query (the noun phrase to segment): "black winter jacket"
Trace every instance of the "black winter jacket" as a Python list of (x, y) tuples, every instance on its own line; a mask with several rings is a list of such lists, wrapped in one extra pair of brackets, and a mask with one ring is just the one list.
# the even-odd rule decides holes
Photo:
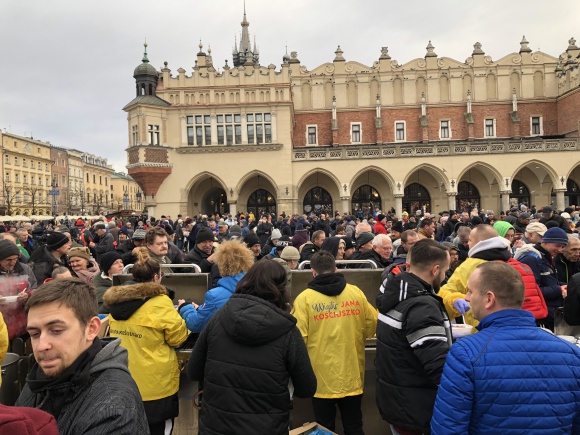
[(412, 273), (402, 272), (396, 275), (390, 275), (381, 287), (377, 300), (377, 307), (379, 311), (379, 321), (377, 325), (377, 353), (376, 357), (377, 379), (377, 405), (384, 420), (398, 427), (413, 431), (428, 433), (437, 391), (446, 357), (452, 342), (450, 323), (441, 298), (436, 295), (430, 285)]
[(567, 295), (563, 302), (564, 310), (564, 315), (566, 322), (570, 325), (580, 325), (580, 273), (571, 278), (568, 284)]
[[(198, 265), (201, 269), (202, 273), (211, 273), (213, 263), (210, 263), (207, 259), (211, 254), (207, 254), (199, 249), (196, 244), (194, 248), (187, 253), (184, 259), (184, 263), (192, 263)], [(212, 255), (214, 251), (212, 248), (212, 253)]]
[(203, 401), (199, 425), (199, 434), (236, 434), (250, 431), (257, 434), (287, 435), (291, 405), (288, 387), (289, 379), (293, 382), (295, 397), (312, 397), (316, 391), (316, 380), (304, 342), (297, 327), (294, 317), (262, 299), (250, 295), (234, 294), (228, 301), (210, 320), (197, 341), (188, 364), (188, 376), (194, 380), (204, 380)]

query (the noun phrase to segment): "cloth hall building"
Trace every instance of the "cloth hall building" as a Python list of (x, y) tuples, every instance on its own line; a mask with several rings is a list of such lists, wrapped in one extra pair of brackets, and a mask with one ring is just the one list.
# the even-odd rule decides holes
[(531, 50), (524, 36), (516, 50), (496, 60), (486, 55), (478, 42), (464, 62), (437, 55), (430, 41), (423, 56), (402, 64), (390, 57), (388, 48), (377, 49), (378, 58), (371, 66), (348, 60), (340, 48), (324, 63), (311, 69), (300, 63), (296, 51), (283, 57), (281, 66), (260, 64), (258, 49), (250, 44), (247, 19), (244, 13), (241, 38), (233, 53), (233, 66), (215, 66), (210, 52), (201, 45), (192, 72), (179, 67), (174, 73), (166, 62), (159, 72), (149, 62), (147, 53), (135, 71), (136, 97), (124, 107), (128, 123), (128, 173), (141, 186), (150, 215), (238, 212), (306, 213), (312, 211), (356, 213), (360, 210), (395, 208), (397, 215), (420, 208), (429, 211), (477, 208), (499, 211), (521, 203), (541, 206), (550, 204), (559, 209), (580, 203), (580, 88), (579, 73), (580, 51), (573, 37), (557, 56)]

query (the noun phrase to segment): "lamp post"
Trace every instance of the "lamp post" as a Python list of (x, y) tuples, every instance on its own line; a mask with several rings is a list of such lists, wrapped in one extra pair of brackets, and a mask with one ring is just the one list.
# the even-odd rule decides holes
[(141, 206), (142, 194), (140, 190), (138, 190), (136, 194), (137, 203), (138, 203), (139, 212), (143, 211), (142, 210)]
[(127, 192), (126, 191), (123, 195), (124, 210), (128, 210), (129, 196)]
[(51, 185), (51, 189), (48, 193), (52, 198), (52, 215), (56, 217), (58, 213), (57, 210), (57, 199), (60, 193), (58, 189), (58, 187), (57, 183), (55, 179), (53, 179)]

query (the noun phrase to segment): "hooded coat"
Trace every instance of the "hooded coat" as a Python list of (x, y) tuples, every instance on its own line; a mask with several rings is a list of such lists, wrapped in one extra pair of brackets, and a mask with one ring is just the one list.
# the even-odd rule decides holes
[[(479, 264), (489, 261), (499, 260), (507, 262), (511, 256), (507, 239), (498, 236), (478, 242), (469, 252), (469, 257), (457, 267), (445, 285), (439, 290), (438, 294), (443, 300), (447, 312), (451, 318), (458, 317), (462, 315), (454, 308), (453, 304), (457, 298), (463, 298), (467, 293), (467, 282), (471, 274)], [(469, 310), (464, 316), (466, 323), (477, 327), (478, 321), (473, 318), (472, 310)]]
[(90, 362), (71, 378), (61, 382), (58, 377), (53, 382), (32, 391), (31, 382), (38, 381), (39, 367), (35, 364), (28, 376), (26, 384), (15, 405), (36, 408), (49, 412), (56, 418), (60, 435), (96, 434), (139, 435), (147, 434), (149, 431), (141, 397), (128, 369), (128, 351), (122, 347), (118, 339), (108, 342), (96, 339), (94, 345), (102, 347)]
[(197, 341), (188, 364), (188, 375), (192, 380), (204, 380), (203, 411), (200, 416), (199, 434), (227, 434), (240, 433), (240, 428), (259, 434), (280, 435), (288, 433), (291, 404), (288, 384), (291, 379), (296, 397), (311, 397), (316, 390), (316, 381), (305, 345), (296, 326), (296, 319), (267, 301), (250, 295), (234, 294), (209, 322)]
[(138, 387), (144, 402), (155, 402), (155, 406), (146, 406), (147, 417), (150, 424), (157, 423), (178, 415), (178, 405), (173, 397), (179, 389), (179, 366), (174, 348), (183, 343), (189, 337), (185, 323), (174, 308), (172, 300), (168, 296), (165, 287), (155, 282), (147, 282), (121, 286), (114, 286), (107, 290), (103, 298), (104, 305), (110, 309), (109, 321), (110, 335), (121, 339), (121, 344), (129, 351), (129, 369)]
[(347, 283), (343, 275), (335, 273), (318, 274), (308, 285), (308, 288), (299, 294), (294, 301), (292, 313), (297, 318), (297, 325), (305, 342), (318, 382), (318, 387), (314, 397), (328, 399), (359, 395), (363, 393), (365, 367), (365, 340), (375, 336), (378, 312), (369, 302), (364, 294), (358, 287)]
[(80, 278), (83, 282), (92, 287), (94, 286), (94, 277), (99, 274), (100, 274), (100, 270), (98, 265), (95, 260), (91, 259), (87, 261), (89, 264), (86, 270), (73, 271), (73, 274)]
[(431, 285), (412, 273), (402, 272), (395, 275), (391, 275), (382, 283), (377, 300), (377, 306), (379, 310), (379, 321), (377, 327), (377, 352), (376, 356), (377, 378), (377, 405), (383, 419), (396, 426), (407, 430), (425, 433), (429, 433), (430, 421), (439, 383), (446, 357), (452, 343), (452, 339), (449, 319), (440, 297), (436, 295)]
[(245, 274), (245, 271), (234, 276), (229, 276), (221, 278), (217, 281), (217, 286), (206, 293), (204, 303), (196, 309), (190, 304), (183, 304), (179, 309), (179, 313), (185, 321), (189, 330), (197, 333), (201, 332), (213, 314), (224, 305), (234, 292), (238, 283)]

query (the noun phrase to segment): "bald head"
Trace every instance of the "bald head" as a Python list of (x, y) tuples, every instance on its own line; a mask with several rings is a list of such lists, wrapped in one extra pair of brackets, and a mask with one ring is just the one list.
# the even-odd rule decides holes
[(498, 237), (498, 231), (490, 225), (485, 225), (481, 224), (483, 225), (479, 225), (470, 232), (469, 237), (469, 248), (471, 249), (480, 242), (486, 240), (490, 239), (494, 237)]

